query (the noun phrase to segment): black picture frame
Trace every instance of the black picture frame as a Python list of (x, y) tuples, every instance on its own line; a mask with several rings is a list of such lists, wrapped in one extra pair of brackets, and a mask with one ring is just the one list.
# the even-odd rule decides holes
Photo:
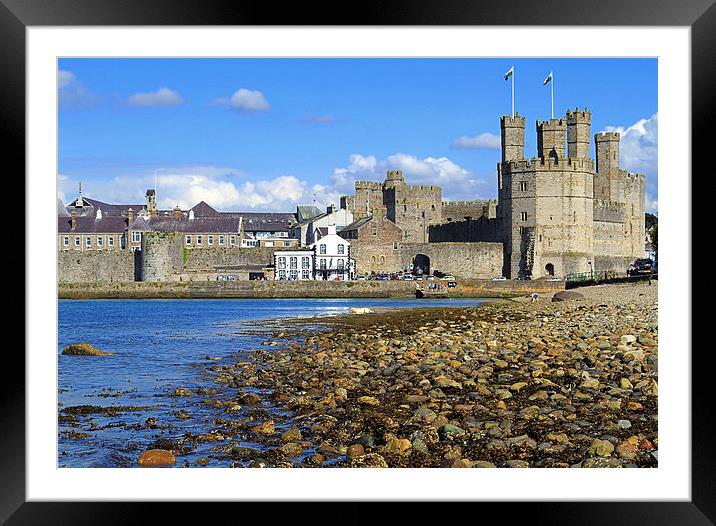
[[(351, 9), (348, 4), (319, 2), (285, 4), (179, 0), (0, 0), (0, 57), (2, 76), (2, 117), (0, 121), (4, 149), (14, 163), (15, 174), (25, 172), (25, 29), (29, 26), (106, 25), (505, 25), (691, 26), (692, 109), (692, 151), (691, 167), (712, 166), (705, 157), (713, 151), (713, 118), (716, 114), (716, 0), (693, 0), (673, 2), (666, 0), (563, 0), (548, 2), (509, 0), (443, 0), (434, 3), (425, 0), (364, 2)], [(713, 442), (714, 434), (710, 408), (713, 398), (713, 381), (708, 362), (711, 348), (702, 353), (692, 353), (692, 500), (688, 502), (649, 502), (493, 503), (479, 504), (479, 515), (460, 506), (449, 512), (462, 520), (489, 516), (488, 506), (512, 522), (582, 525), (600, 524), (701, 525), (716, 522), (716, 465)], [(25, 494), (25, 362), (18, 353), (6, 353), (5, 378), (1, 384), (0, 411), (3, 426), (0, 435), (0, 466), (2, 484), (0, 492), (0, 524), (98, 524), (148, 521), (159, 505), (135, 503), (27, 503)], [(363, 523), (375, 519), (366, 502), (345, 504), (335, 511), (315, 512), (295, 502), (287, 512), (296, 517), (309, 515), (311, 521), (333, 519), (340, 513), (340, 522)], [(188, 517), (185, 503), (161, 505), (162, 523), (170, 523), (173, 515)], [(400, 522), (408, 523), (408, 511), (425, 517), (422, 504), (414, 504), (402, 513)], [(212, 504), (211, 516), (228, 513), (228, 505)], [(274, 519), (280, 508), (270, 505)], [(679, 285), (691, 288), (690, 281)], [(679, 174), (686, 183), (689, 177)]]

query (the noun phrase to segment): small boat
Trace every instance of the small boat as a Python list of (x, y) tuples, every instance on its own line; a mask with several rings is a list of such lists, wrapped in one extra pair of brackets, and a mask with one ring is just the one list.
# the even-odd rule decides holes
[(445, 296), (449, 294), (449, 290), (447, 288), (439, 289), (422, 289), (416, 288), (415, 292), (416, 298), (421, 298), (441, 296)]

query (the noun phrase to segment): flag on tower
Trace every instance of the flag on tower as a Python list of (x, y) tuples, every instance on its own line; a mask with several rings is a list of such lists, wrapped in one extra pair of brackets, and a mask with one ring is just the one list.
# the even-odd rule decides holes
[(509, 78), (513, 76), (514, 70), (514, 66), (512, 66), (509, 70), (504, 76), (504, 80), (506, 81), (510, 79)]
[(553, 73), (551, 70), (550, 72), (546, 78), (543, 83), (544, 86), (553, 80)]

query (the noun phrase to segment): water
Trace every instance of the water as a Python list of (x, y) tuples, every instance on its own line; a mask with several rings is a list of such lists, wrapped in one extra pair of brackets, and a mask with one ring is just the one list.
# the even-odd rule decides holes
[[(216, 418), (240, 418), (205, 403), (206, 396), (177, 397), (171, 395), (176, 387), (219, 389), (219, 394), (208, 398), (228, 399), (240, 394), (234, 389), (223, 389), (213, 381), (209, 366), (231, 363), (228, 359), (241, 359), (243, 353), (259, 347), (267, 335), (250, 322), (257, 320), (274, 320), (286, 317), (347, 313), (351, 307), (426, 307), (475, 305), (485, 300), (443, 298), (426, 300), (406, 299), (254, 299), (177, 300), (60, 300), (58, 307), (58, 401), (60, 418), (58, 432), (58, 467), (134, 467), (139, 454), (158, 438), (180, 439), (187, 433), (198, 434), (207, 432)], [(227, 466), (231, 463), (210, 451), (218, 442), (201, 442), (190, 452), (178, 458), (178, 465), (194, 465), (198, 459), (209, 457), (208, 467)], [(96, 414), (68, 417), (63, 409), (80, 405), (103, 406), (131, 406), (138, 409), (111, 415)], [(87, 342), (115, 355), (108, 357), (80, 357), (59, 355), (65, 345), (79, 342)], [(153, 417), (160, 428), (152, 429), (146, 422)], [(179, 411), (185, 411), (192, 417), (186, 420)], [(207, 356), (223, 359), (218, 361), (207, 360)]]

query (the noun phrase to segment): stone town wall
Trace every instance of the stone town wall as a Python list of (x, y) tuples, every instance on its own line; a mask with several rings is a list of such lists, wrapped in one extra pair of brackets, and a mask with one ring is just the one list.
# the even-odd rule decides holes
[(453, 242), (443, 243), (406, 243), (401, 245), (401, 255), (404, 267), (410, 267), (417, 255), (421, 254), (427, 256), (430, 260), (430, 272), (440, 271), (447, 274), (451, 274), (466, 279), (489, 279), (503, 274), (503, 243), (479, 242), (475, 243)]
[(429, 242), (502, 242), (502, 233), (497, 219), (488, 219), (485, 215), (476, 219), (449, 222), (438, 225), (431, 225), (429, 228)]
[(216, 247), (218, 248), (184, 249), (182, 254), (183, 260), (183, 269), (186, 271), (205, 271), (212, 270), (218, 266), (263, 266), (272, 265), (274, 257), (273, 255), (276, 250), (286, 250), (286, 248), (280, 247), (253, 247), (249, 248), (245, 247)]
[(58, 283), (81, 283), (94, 282), (101, 283), (132, 282), (135, 278), (135, 253), (128, 250), (99, 250), (89, 251), (70, 250), (58, 252)]
[[(416, 283), (411, 281), (366, 281), (340, 282), (306, 281), (289, 282), (285, 281), (254, 281), (214, 282), (181, 282), (155, 283), (145, 282), (108, 284), (94, 283), (59, 284), (59, 297), (67, 299), (111, 298), (115, 299), (124, 298), (312, 298), (327, 297), (356, 298), (414, 297)], [(565, 289), (565, 282), (551, 282), (542, 280), (528, 281), (495, 281), (487, 280), (457, 280), (458, 286), (450, 291), (451, 297), (498, 297), (523, 296), (535, 292), (545, 295)]]
[(475, 220), (483, 216), (484, 208), (495, 203), (487, 200), (476, 200), (472, 201), (442, 201), (442, 219), (446, 222), (453, 222), (466, 220), (468, 218)]

